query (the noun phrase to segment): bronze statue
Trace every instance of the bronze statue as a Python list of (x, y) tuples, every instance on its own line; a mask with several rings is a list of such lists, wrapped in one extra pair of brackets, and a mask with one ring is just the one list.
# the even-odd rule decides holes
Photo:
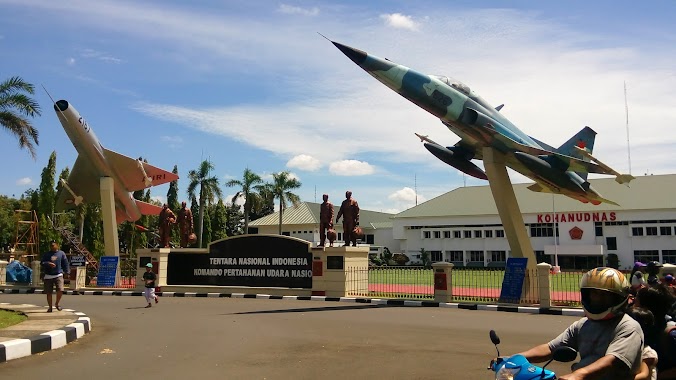
[(178, 216), (177, 221), (179, 226), (180, 234), (180, 247), (186, 247), (193, 242), (191, 237), (194, 233), (193, 216), (191, 210), (187, 206), (186, 202), (184, 200), (181, 204), (181, 208), (178, 212)]
[(359, 212), (360, 210), (357, 201), (352, 196), (352, 191), (346, 191), (346, 198), (342, 203), (336, 219), (336, 224), (343, 215), (343, 230), (345, 245), (343, 246), (349, 246), (351, 241), (356, 248), (357, 235), (354, 232), (355, 227), (359, 226)]
[[(326, 230), (334, 228), (333, 227), (334, 208), (332, 203), (328, 201), (328, 194), (323, 194), (323, 202), (320, 206), (320, 242), (318, 246), (322, 248), (325, 244), (326, 237)], [(330, 246), (333, 246), (333, 240), (330, 239)]]
[(164, 204), (162, 210), (159, 215), (159, 224), (160, 246), (162, 248), (166, 248), (170, 247), (170, 242), (171, 230), (172, 224), (176, 223), (176, 216), (172, 210), (168, 208), (167, 204)]

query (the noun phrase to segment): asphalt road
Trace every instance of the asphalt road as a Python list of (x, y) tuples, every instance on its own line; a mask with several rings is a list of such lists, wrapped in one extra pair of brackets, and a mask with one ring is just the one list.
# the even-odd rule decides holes
[[(359, 304), (313, 301), (212, 298), (161, 298), (159, 305), (146, 310), (143, 297), (93, 296), (65, 296), (62, 305), (85, 313), (92, 318), (93, 332), (63, 348), (0, 364), (0, 374), (6, 379), (117, 379), (121, 378), (170, 379), (218, 378), (225, 379), (492, 379), (490, 372), (485, 369), (495, 350), (488, 337), (490, 328), (497, 330), (503, 342), (500, 347), (502, 355), (520, 351), (553, 338), (577, 318), (573, 317), (418, 307), (393, 307)], [(2, 302), (45, 305), (45, 295), (1, 295)], [(554, 363), (551, 368), (563, 374), (570, 364)]]

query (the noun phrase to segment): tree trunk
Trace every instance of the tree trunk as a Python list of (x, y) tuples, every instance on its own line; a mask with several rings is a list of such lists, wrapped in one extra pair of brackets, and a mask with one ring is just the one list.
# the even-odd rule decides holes
[(280, 205), (279, 222), (279, 235), (282, 235), (282, 223), (283, 207), (280, 199)]
[(245, 235), (248, 234), (249, 215), (249, 211), (248, 209), (250, 204), (247, 198), (245, 198), (244, 210), (245, 216), (244, 214), (245, 220), (244, 230), (243, 232)]
[(203, 185), (200, 185), (200, 189), (199, 210), (199, 228), (198, 243), (198, 247), (202, 249), (203, 222), (204, 216), (204, 206), (203, 201), (204, 203), (203, 190)]

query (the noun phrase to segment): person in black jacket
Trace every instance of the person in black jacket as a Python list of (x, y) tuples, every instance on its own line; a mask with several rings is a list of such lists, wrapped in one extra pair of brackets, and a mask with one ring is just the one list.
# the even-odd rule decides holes
[(56, 287), (57, 296), (55, 306), (58, 311), (62, 310), (60, 303), (64, 288), (64, 274), (69, 276), (70, 272), (69, 263), (64, 252), (59, 249), (59, 243), (52, 241), (50, 247), (50, 251), (43, 254), (41, 262), (42, 266), (44, 269), (44, 277), (43, 281), (44, 285), (44, 291), (47, 296), (48, 308), (47, 313), (52, 312), (52, 298), (53, 288)]

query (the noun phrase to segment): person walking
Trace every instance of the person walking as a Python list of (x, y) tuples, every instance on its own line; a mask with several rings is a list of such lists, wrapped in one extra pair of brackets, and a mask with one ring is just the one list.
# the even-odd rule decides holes
[(55, 306), (58, 311), (62, 310), (60, 303), (64, 289), (64, 273), (68, 275), (70, 274), (70, 270), (69, 263), (64, 252), (59, 249), (59, 244), (53, 240), (50, 245), (50, 251), (43, 254), (41, 264), (44, 269), (43, 288), (47, 296), (48, 308), (47, 312), (50, 313), (53, 311), (53, 298), (52, 296), (54, 287), (56, 287), (56, 299)]

